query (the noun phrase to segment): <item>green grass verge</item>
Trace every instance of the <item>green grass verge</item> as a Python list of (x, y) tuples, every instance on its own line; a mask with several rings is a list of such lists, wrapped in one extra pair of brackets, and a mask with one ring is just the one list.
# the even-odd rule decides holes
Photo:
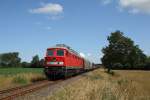
[(30, 84), (32, 83), (46, 79), (45, 74), (43, 72), (43, 68), (0, 68), (0, 90), (1, 90), (14, 87), (19, 86)]
[(43, 68), (0, 68), (0, 75), (6, 75), (4, 76), (10, 75), (14, 75), (22, 73), (43, 73)]

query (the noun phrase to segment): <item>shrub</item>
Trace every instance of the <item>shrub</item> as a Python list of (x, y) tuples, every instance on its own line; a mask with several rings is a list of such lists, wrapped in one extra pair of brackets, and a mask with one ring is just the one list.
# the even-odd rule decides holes
[(27, 80), (23, 77), (19, 76), (17, 76), (13, 78), (13, 81), (14, 83), (25, 84), (27, 83)]

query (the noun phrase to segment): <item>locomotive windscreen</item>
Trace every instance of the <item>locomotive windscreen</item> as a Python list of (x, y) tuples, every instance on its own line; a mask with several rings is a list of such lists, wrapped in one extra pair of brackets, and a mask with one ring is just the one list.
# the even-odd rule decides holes
[(48, 56), (53, 56), (54, 54), (54, 50), (48, 50), (47, 52)]
[(64, 56), (64, 50), (57, 50), (57, 56)]

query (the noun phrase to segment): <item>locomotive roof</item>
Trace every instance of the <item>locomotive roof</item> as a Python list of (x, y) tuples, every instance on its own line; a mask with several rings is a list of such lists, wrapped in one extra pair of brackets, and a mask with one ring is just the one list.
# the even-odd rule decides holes
[(80, 57), (81, 57), (79, 53), (74, 50), (69, 46), (64, 44), (57, 44), (54, 46), (50, 48), (61, 48), (66, 49), (72, 53), (73, 53), (79, 56)]

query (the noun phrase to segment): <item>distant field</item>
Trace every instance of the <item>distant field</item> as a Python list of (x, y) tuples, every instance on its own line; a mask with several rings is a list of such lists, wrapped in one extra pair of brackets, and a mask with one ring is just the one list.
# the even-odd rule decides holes
[(120, 70), (114, 71), (114, 75), (113, 76), (108, 74), (103, 70), (105, 69), (99, 69), (82, 76), (82, 78), (65, 87), (62, 87), (62, 88), (51, 95), (47, 97), (44, 98), (47, 100), (150, 100), (150, 72), (148, 71), (134, 71)]
[(0, 68), (0, 90), (14, 87), (19, 86), (20, 86), (32, 83), (36, 81), (39, 81), (45, 79), (45, 76), (43, 72), (43, 68)]
[(43, 73), (43, 68), (0, 68), (0, 75), (13, 75), (21, 73)]

